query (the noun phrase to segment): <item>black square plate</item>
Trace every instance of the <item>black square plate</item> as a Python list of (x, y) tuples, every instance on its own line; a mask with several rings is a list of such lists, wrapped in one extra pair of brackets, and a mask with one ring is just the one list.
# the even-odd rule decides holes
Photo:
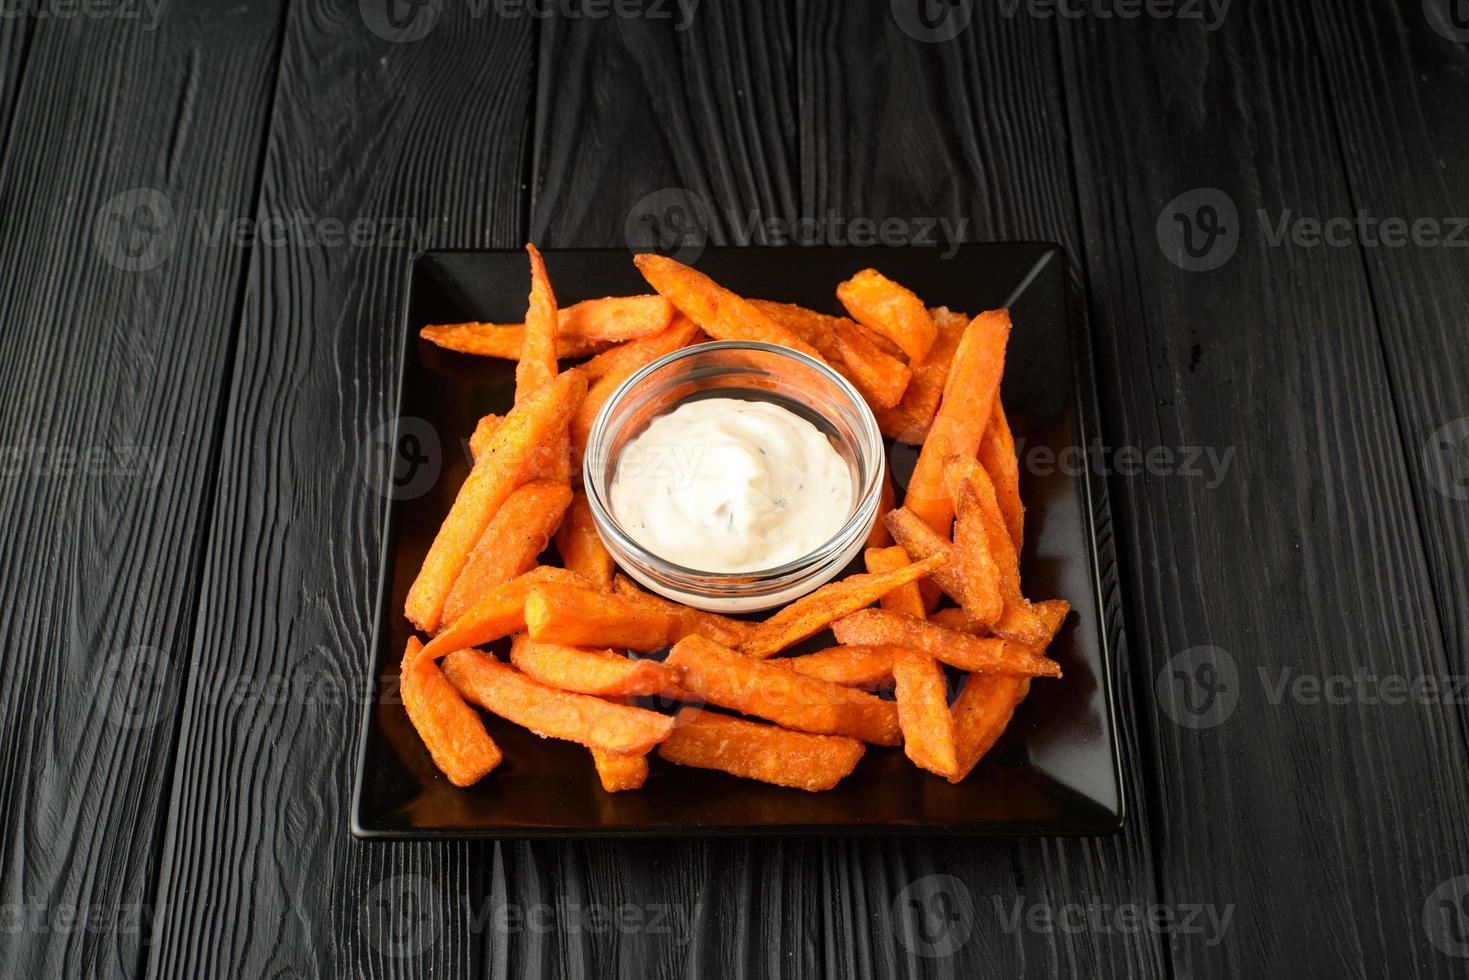
[[(478, 320), (513, 323), (524, 317), (528, 265), (523, 252), (429, 252), (415, 262), (406, 320), (398, 417), (382, 428), (383, 491), (389, 496), (371, 672), (372, 690), (362, 729), (352, 817), (352, 833), (365, 838), (738, 835), (839, 833), (1096, 834), (1117, 830), (1124, 813), (1106, 645), (1113, 625), (1103, 621), (1099, 584), (1110, 574), (1111, 552), (1098, 546), (1093, 518), (1105, 489), (1074, 464), (1090, 441), (1090, 364), (1074, 363), (1065, 294), (1065, 257), (1053, 244), (965, 245), (946, 258), (938, 249), (708, 248), (696, 266), (742, 295), (778, 299), (836, 313), (835, 284), (869, 265), (914, 289), (927, 303), (969, 312), (1009, 305), (1014, 322), (1002, 395), (1023, 456), (1022, 491), (1027, 510), (1023, 581), (1033, 598), (1066, 597), (1075, 609), (1050, 651), (1063, 667), (1063, 680), (1038, 680), (998, 745), (958, 787), (912, 766), (897, 749), (871, 747), (853, 774), (831, 791), (813, 794), (653, 760), (651, 775), (640, 791), (610, 794), (601, 790), (588, 752), (578, 745), (538, 737), (492, 716), (485, 722), (506, 757), (495, 771), (471, 789), (456, 789), (435, 769), (396, 696), (398, 666), (410, 629), (401, 612), (407, 589), (468, 468), (467, 439), (478, 417), (510, 408), (514, 363), (450, 354), (416, 339), (424, 324)], [(544, 255), (560, 302), (649, 291), (624, 250), (577, 250)], [(900, 492), (917, 457), (914, 447), (891, 445), (888, 454)]]

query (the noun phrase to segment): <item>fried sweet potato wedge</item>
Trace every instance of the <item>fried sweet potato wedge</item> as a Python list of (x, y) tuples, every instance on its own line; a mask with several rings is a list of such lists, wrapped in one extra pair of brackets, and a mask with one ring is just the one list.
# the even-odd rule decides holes
[(764, 659), (815, 634), (843, 616), (869, 605), (894, 589), (924, 577), (949, 562), (948, 554), (938, 554), (882, 574), (858, 574), (823, 586), (785, 607), (753, 629), (739, 648), (742, 653), (753, 658)]
[(891, 646), (847, 646), (839, 645), (805, 655), (774, 660), (769, 662), (786, 666), (799, 673), (833, 683), (870, 690), (880, 688), (891, 681), (894, 655), (903, 648)]
[(600, 697), (618, 697), (662, 695), (677, 697), (681, 694), (677, 671), (656, 660), (634, 659), (610, 649), (587, 649), (533, 641), (525, 634), (516, 634), (510, 652), (510, 662), (525, 675), (552, 687)]
[(525, 605), (525, 619), (528, 634), (537, 642), (596, 648), (611, 647), (646, 652), (661, 649), (681, 638), (684, 622), (682, 618), (621, 595), (600, 591), (590, 587), (562, 586), (547, 587), (533, 586), (527, 594)]
[(905, 508), (899, 508), (887, 514), (886, 523), (895, 538), (913, 560), (925, 559), (934, 555), (947, 555), (952, 559), (931, 574), (931, 581), (962, 606), (966, 602), (967, 584), (958, 563), (952, 560), (954, 545), (948, 538), (939, 535), (920, 516)]
[(839, 734), (882, 745), (896, 745), (899, 740), (896, 706), (864, 692), (806, 676), (777, 663), (757, 661), (696, 635), (680, 641), (670, 653), (665, 663), (680, 670), (682, 687), (714, 704), (772, 721), (789, 728), (820, 734)]
[(492, 517), (514, 489), (532, 477), (538, 466), (545, 464), (544, 448), (555, 443), (587, 391), (584, 378), (573, 369), (554, 378), (517, 405), (497, 428), (461, 488), (433, 543), (405, 602), (405, 614), (422, 632), (435, 633), (440, 623), (445, 602), (472, 549)]
[(838, 299), (856, 321), (888, 338), (904, 352), (912, 364), (921, 363), (927, 357), (937, 338), (937, 329), (926, 307), (912, 291), (869, 268), (860, 271), (851, 278), (839, 284), (836, 291)]
[(1031, 678), (1008, 675), (972, 673), (967, 676), (951, 711), (953, 734), (956, 752), (956, 769), (946, 776), (952, 784), (962, 781), (1002, 735), (1015, 710), (1029, 693)]
[(592, 749), (591, 753), (598, 776), (604, 791), (610, 793), (640, 789), (648, 777), (649, 766), (646, 754), (636, 755), (620, 755)]
[[(525, 328), (523, 324), (467, 323), (424, 326), (420, 332), (421, 338), (447, 350), (478, 356), (518, 361), (524, 348)], [(558, 354), (564, 358), (583, 357), (600, 353), (612, 346), (613, 342), (558, 336)]]
[(851, 738), (803, 733), (687, 707), (676, 716), (673, 732), (658, 748), (659, 756), (675, 764), (723, 771), (736, 776), (813, 792), (830, 789), (852, 772), (866, 749), (862, 742)]
[(919, 515), (938, 533), (947, 538), (954, 513), (953, 505), (944, 483), (943, 460), (953, 454), (973, 456), (977, 451), (994, 405), (1004, 365), (1006, 347), (1011, 327), (1008, 310), (995, 310), (979, 314), (967, 327), (956, 352), (932, 428), (922, 448), (907, 489), (904, 505)]
[(913, 372), (902, 360), (885, 350), (870, 331), (850, 319), (824, 314), (793, 304), (764, 300), (750, 300), (751, 304), (811, 345), (854, 385), (872, 407), (893, 407), (901, 400)]
[(725, 646), (736, 648), (747, 638), (753, 628), (751, 623), (683, 605), (641, 589), (628, 576), (617, 574), (614, 581), (615, 592), (669, 615), (679, 617), (682, 622), (681, 636), (699, 635)]
[[(972, 482), (965, 480), (951, 494), (957, 509), (953, 542), (957, 568), (962, 581), (962, 605), (974, 626), (989, 626), (999, 619), (1005, 609), (1005, 597), (1000, 570), (993, 554), (989, 520), (979, 500), (980, 493)], [(1008, 536), (1005, 545), (1008, 550)]]
[(518, 488), (510, 494), (482, 533), (446, 600), (443, 615), (443, 622), (451, 623), (491, 589), (529, 570), (545, 548), (571, 500), (571, 490), (563, 484), (551, 481), (533, 481)]
[[(927, 614), (917, 580), (897, 587), (881, 596), (879, 602), (881, 608), (922, 618)], [(895, 571), (913, 562), (901, 545), (885, 548), (867, 548), (864, 553), (864, 562), (869, 573), (880, 574)]]
[(526, 315), (524, 343), (516, 371), (516, 386), (515, 397), (517, 404), (535, 390), (555, 377), (558, 372), (557, 336), (558, 322), (556, 300), (540, 253), (533, 244), (527, 244), (526, 249), (530, 259), (531, 284)]
[(651, 253), (644, 253), (634, 256), (634, 262), (649, 284), (709, 335), (718, 340), (759, 341), (792, 348), (819, 360), (825, 360), (817, 349), (746, 299), (723, 287), (704, 274), (673, 259)]
[(1016, 554), (1023, 550), (1024, 507), (1019, 490), (1019, 466), (1014, 438), (1001, 402), (998, 396), (977, 453), (978, 461), (984, 468), (992, 481), (1001, 511)]
[(493, 414), (487, 414), (479, 419), (469, 441), (470, 456), (471, 460), (477, 460), (486, 450), (494, 433), (503, 421), (503, 417)]
[(555, 535), (555, 541), (564, 567), (581, 575), (599, 589), (606, 590), (612, 587), (615, 563), (598, 533), (585, 492), (580, 490), (575, 493)]
[(891, 408), (873, 409), (884, 434), (898, 441), (920, 446), (929, 434), (951, 366), (955, 352), (970, 320), (967, 316), (941, 307), (929, 310), (937, 329), (937, 339), (927, 358), (911, 367), (912, 376), (900, 402)]
[(498, 765), (503, 757), (501, 751), (487, 732), (478, 714), (466, 704), (435, 663), (420, 661), (422, 643), (413, 636), (408, 642), (401, 665), (400, 691), (406, 713), (440, 771), (455, 785), (462, 787), (472, 785)]
[(856, 645), (896, 645), (918, 650), (959, 669), (978, 672), (1051, 677), (1061, 677), (1060, 666), (1031, 647), (1000, 638), (983, 638), (904, 615), (876, 609), (863, 609), (835, 623), (832, 629), (840, 643)]
[(467, 700), (540, 736), (563, 739), (612, 754), (645, 754), (669, 735), (674, 719), (659, 713), (553, 688), (531, 679), (482, 651), (468, 649), (451, 652), (442, 662), (443, 674)]
[[(654, 334), (666, 328), (672, 315), (672, 306), (659, 295), (593, 298), (557, 310), (557, 354), (564, 358), (581, 357), (600, 352), (613, 344)], [(525, 343), (525, 324), (464, 323), (425, 326), (420, 333), (421, 337), (443, 348), (469, 354), (515, 360), (520, 358)]]
[(893, 671), (896, 699), (905, 755), (919, 767), (947, 778), (954, 776), (959, 769), (953, 721), (948, 704), (946, 680), (938, 661), (924, 653), (904, 648), (894, 659)]
[(690, 344), (699, 333), (699, 328), (686, 317), (678, 315), (664, 331), (613, 349), (588, 362), (586, 366), (598, 372), (570, 425), (573, 463), (579, 465), (593, 424), (597, 415), (617, 388), (635, 372), (657, 359)]
[(437, 659), (454, 650), (481, 645), (524, 631), (526, 627), (524, 609), (529, 590), (536, 583), (551, 582), (589, 587), (589, 583), (568, 570), (545, 566), (539, 566), (488, 591), (466, 610), (451, 624), (442, 629), (423, 649), (420, 655), (423, 659)]

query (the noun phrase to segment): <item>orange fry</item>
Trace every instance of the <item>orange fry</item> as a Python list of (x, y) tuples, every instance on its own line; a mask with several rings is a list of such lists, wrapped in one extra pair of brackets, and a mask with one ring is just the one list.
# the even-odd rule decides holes
[(697, 635), (680, 641), (670, 653), (665, 663), (682, 670), (681, 683), (685, 690), (699, 695), (712, 703), (771, 721), (786, 727), (820, 734), (840, 734), (883, 745), (898, 745), (898, 722), (895, 705), (853, 688), (818, 680), (775, 663), (756, 661)]
[(658, 755), (674, 764), (723, 771), (736, 776), (813, 792), (830, 789), (853, 770), (866, 749), (860, 741), (844, 737), (808, 734), (686, 707), (678, 713), (672, 734), (658, 747)]
[(646, 754), (636, 755), (620, 755), (592, 749), (591, 753), (603, 790), (608, 793), (640, 789), (645, 782), (649, 772), (649, 766)]
[(867, 606), (892, 590), (926, 576), (949, 561), (948, 554), (931, 556), (888, 573), (855, 575), (823, 586), (790, 604), (754, 628), (739, 650), (747, 656), (762, 659), (811, 636), (841, 617)]
[(1018, 460), (1014, 440), (1001, 402), (997, 397), (992, 414), (981, 441), (977, 456), (993, 483), (1001, 512), (1015, 551), (1019, 553), (1023, 548), (1024, 506), (1020, 496)]
[[(420, 337), (444, 349), (471, 355), (519, 361), (525, 343), (525, 328), (523, 324), (500, 324), (468, 322), (458, 324), (428, 325), (421, 330)], [(607, 349), (613, 342), (558, 336), (557, 351), (561, 357), (574, 358), (596, 354)]]
[(419, 661), (422, 644), (415, 636), (408, 640), (401, 666), (400, 691), (406, 713), (429, 751), (435, 764), (454, 785), (462, 787), (472, 785), (498, 765), (503, 754), (488, 734), (479, 716), (468, 706), (434, 663)]
[(541, 255), (534, 245), (529, 243), (525, 246), (530, 258), (531, 284), (526, 315), (524, 344), (516, 370), (515, 400), (520, 402), (533, 391), (554, 378), (558, 372), (556, 335), (558, 326), (557, 305)]
[(651, 253), (644, 253), (634, 256), (634, 262), (649, 284), (713, 338), (720, 340), (760, 341), (792, 348), (819, 360), (825, 360), (818, 350), (749, 301), (718, 284), (702, 273), (673, 259)]
[(525, 480), (543, 459), (543, 448), (555, 441), (585, 394), (585, 380), (573, 369), (542, 386), (514, 408), (499, 425), (465, 481), (426, 556), (422, 567), (409, 591), (405, 607), (406, 616), (422, 631), (432, 633), (439, 627), (445, 600), (481, 533), (511, 492)]
[(891, 340), (904, 352), (913, 364), (921, 363), (928, 355), (936, 340), (937, 330), (932, 318), (922, 302), (914, 293), (873, 269), (864, 269), (836, 287), (837, 297), (855, 320)]
[(876, 689), (891, 681), (894, 654), (903, 648), (891, 646), (834, 646), (814, 653), (769, 661), (788, 667), (796, 672), (828, 682), (866, 689)]
[(941, 307), (930, 310), (939, 335), (928, 356), (921, 363), (911, 366), (912, 378), (899, 403), (890, 409), (875, 409), (875, 415), (884, 434), (898, 441), (920, 446), (927, 437), (937, 410), (956, 350), (970, 320), (966, 315)]
[(662, 714), (549, 687), (527, 677), (488, 654), (472, 649), (454, 651), (443, 659), (443, 674), (469, 701), (540, 736), (563, 739), (614, 754), (644, 754), (668, 736), (674, 720)]
[(747, 638), (753, 627), (750, 623), (680, 604), (639, 588), (633, 581), (624, 575), (618, 574), (615, 578), (615, 591), (652, 609), (661, 611), (665, 614), (679, 617), (682, 622), (680, 637), (690, 635), (699, 635), (725, 646), (736, 648)]
[(955, 454), (974, 456), (978, 448), (994, 405), (1004, 364), (1005, 350), (1011, 327), (1008, 310), (981, 313), (967, 327), (956, 352), (932, 429), (922, 448), (907, 489), (904, 505), (918, 514), (938, 533), (947, 538), (954, 513), (952, 502), (945, 488), (942, 469), (944, 457)]
[(680, 693), (676, 671), (656, 660), (632, 658), (609, 649), (592, 650), (533, 641), (526, 634), (517, 634), (511, 644), (510, 662), (524, 674), (547, 685), (569, 691), (603, 697), (650, 696), (658, 693), (677, 698)]
[(898, 359), (884, 352), (859, 325), (840, 319), (833, 335), (837, 365), (874, 409), (891, 409), (900, 403), (913, 375), (912, 369)]
[(957, 761), (956, 769), (946, 777), (953, 783), (961, 782), (1002, 735), (1016, 709), (1030, 691), (1031, 678), (1009, 675), (971, 673), (966, 678), (959, 695), (953, 705), (951, 715)]
[[(926, 609), (916, 581), (899, 586), (885, 594), (878, 600), (881, 608), (922, 618), (926, 616)], [(909, 564), (912, 560), (900, 545), (887, 548), (868, 548), (864, 553), (864, 560), (868, 572), (877, 574), (893, 572)]]
[(563, 484), (543, 480), (525, 484), (512, 492), (492, 518), (472, 550), (444, 605), (443, 622), (452, 623), (468, 608), (491, 589), (523, 573), (533, 566), (537, 557), (545, 548), (571, 499), (571, 491)]
[(960, 632), (971, 633), (975, 630), (963, 608), (950, 607), (931, 612), (928, 617), (929, 622)]
[(961, 670), (1018, 675), (1061, 677), (1060, 666), (1030, 647), (1000, 638), (982, 638), (900, 614), (876, 609), (864, 609), (850, 615), (834, 624), (833, 631), (840, 643), (856, 645), (896, 645), (918, 650)]
[(585, 398), (570, 424), (573, 459), (578, 466), (595, 418), (615, 390), (635, 372), (655, 360), (691, 343), (700, 331), (687, 317), (675, 316), (667, 329), (655, 335), (627, 343), (587, 362), (588, 369), (595, 365), (597, 373)]
[(442, 630), (423, 648), (421, 659), (437, 659), (455, 650), (485, 644), (508, 636), (526, 629), (524, 607), (531, 586), (542, 581), (587, 585), (580, 577), (564, 569), (540, 566), (489, 590), (453, 622)]
[(904, 649), (895, 657), (893, 667), (896, 699), (905, 755), (919, 767), (945, 777), (952, 777), (958, 769), (954, 727), (948, 704), (946, 680), (938, 661), (926, 654)]
[(493, 414), (487, 414), (479, 420), (469, 442), (471, 460), (476, 460), (483, 455), (489, 445), (494, 433), (503, 421), (503, 417)]
[[(598, 352), (611, 344), (654, 334), (666, 328), (672, 315), (672, 306), (664, 298), (654, 295), (608, 297), (586, 300), (557, 310), (557, 354), (562, 357), (579, 357)], [(464, 323), (425, 326), (419, 334), (422, 338), (444, 348), (472, 354), (518, 360), (525, 341), (525, 324)]]
[(895, 538), (913, 560), (917, 560), (940, 554), (950, 556), (951, 562), (931, 573), (931, 581), (946, 594), (962, 605), (967, 601), (967, 583), (957, 562), (953, 561), (953, 543), (936, 532), (912, 511), (905, 508), (899, 508), (887, 514), (886, 523)]
[(554, 537), (564, 567), (583, 576), (599, 589), (606, 590), (611, 588), (614, 562), (596, 529), (585, 492), (577, 490)]
[[(980, 493), (972, 482), (965, 480), (951, 494), (958, 510), (954, 533), (954, 553), (963, 588), (962, 604), (972, 623), (978, 626), (990, 626), (1003, 614), (1005, 603), (1001, 572), (993, 554), (989, 522), (979, 500)], [(1008, 536), (1004, 544), (1008, 549)]]

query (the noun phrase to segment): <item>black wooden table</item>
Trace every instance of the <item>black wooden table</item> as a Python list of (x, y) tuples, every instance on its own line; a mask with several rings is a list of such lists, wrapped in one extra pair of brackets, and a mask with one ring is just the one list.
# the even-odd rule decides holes
[[(1469, 358), (1465, 322), (1469, 288), (1469, 25), (1462, 0), (1315, 0), (1192, 4), (1017, 0), (874, 4), (643, 0), (613, 4), (347, 0), (78, 4), (24, 0), (0, 10), (0, 905), (0, 977), (728, 976), (1440, 977), (1469, 975)], [(870, 839), (377, 845), (349, 837), (347, 812), (379, 554), (382, 501), (364, 475), (375, 434), (395, 411), (399, 321), (411, 253), (422, 247), (617, 246), (671, 195), (703, 211), (711, 243), (918, 237), (931, 228), (968, 240), (1053, 240), (1065, 248), (1097, 364), (1104, 442), (1087, 456), (1108, 471), (1120, 573), (1106, 591), (1129, 627), (1114, 639), (1129, 818), (1117, 836), (1072, 840)]]

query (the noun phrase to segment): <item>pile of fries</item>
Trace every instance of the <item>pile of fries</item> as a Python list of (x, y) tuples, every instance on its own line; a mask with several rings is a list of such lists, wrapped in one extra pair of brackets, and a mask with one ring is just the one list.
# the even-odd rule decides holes
[[(559, 310), (541, 256), (529, 245), (532, 284), (524, 325), (472, 323), (425, 327), (422, 337), (449, 350), (517, 360), (515, 406), (504, 417), (481, 418), (470, 441), (474, 462), (408, 593), (405, 615), (428, 640), (410, 639), (400, 667), (403, 705), (437, 766), (456, 786), (473, 785), (503, 758), (475, 707), (533, 731), (585, 746), (606, 791), (637, 789), (647, 777), (649, 752), (671, 762), (810, 791), (830, 789), (853, 770), (868, 744), (901, 747), (914, 764), (957, 784), (996, 742), (1035, 677), (1060, 677), (1060, 667), (1044, 653), (1070, 609), (1063, 599), (1031, 603), (1022, 595), (1018, 564), (1024, 517), (1014, 445), (998, 395), (1011, 321), (1004, 309), (968, 316), (925, 305), (914, 293), (869, 268), (838, 285), (836, 295), (850, 318), (737, 295), (690, 267), (653, 254), (634, 260), (656, 294), (588, 300)], [(900, 508), (890, 482), (865, 554), (867, 572), (829, 583), (756, 623), (712, 614), (644, 592), (617, 571), (595, 528), (578, 475), (591, 423), (612, 392), (636, 370), (673, 350), (709, 339), (783, 344), (820, 359), (849, 379), (873, 407), (885, 435), (923, 448)], [(838, 644), (806, 655), (789, 655), (791, 648), (829, 628)], [(509, 663), (479, 648), (509, 637)], [(685, 706), (671, 716), (638, 701)], [(553, 540), (560, 565), (540, 563)], [(963, 676), (951, 700), (949, 676)], [(590, 358), (563, 370), (560, 360)]]

